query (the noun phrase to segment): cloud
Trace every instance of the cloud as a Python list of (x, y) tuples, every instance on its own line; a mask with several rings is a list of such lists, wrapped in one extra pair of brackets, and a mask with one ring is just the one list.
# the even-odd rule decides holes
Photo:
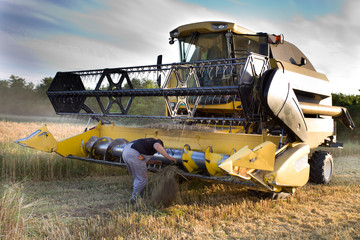
[(333, 92), (338, 92), (342, 91), (354, 94), (359, 94), (360, 85), (360, 81), (357, 69), (360, 65), (360, 42), (358, 41), (360, 29), (360, 18), (358, 14), (354, 15), (354, 9), (359, 9), (360, 2), (352, 1), (346, 1), (341, 15), (329, 14), (315, 19), (311, 21), (302, 18), (298, 18), (293, 21), (282, 24), (282, 27), (287, 39), (295, 44), (307, 55), (319, 72), (325, 73), (332, 84), (333, 88)]
[[(164, 54), (164, 62), (173, 62), (178, 61), (178, 54), (177, 45), (168, 45), (169, 31), (180, 25), (192, 22), (217, 19), (223, 19), (224, 15), (199, 6), (174, 0), (166, 1), (162, 0), (148, 1), (144, 0), (124, 1), (103, 1), (101, 6), (95, 8), (88, 7), (85, 12), (82, 7), (75, 8), (65, 4), (54, 4), (55, 1), (44, 1), (40, 4), (34, 0), (28, 0), (14, 4), (10, 1), (0, 8), (0, 14), (5, 12), (7, 16), (7, 25), (0, 23), (1, 34), (8, 40), (0, 39), (0, 59), (2, 63), (7, 62), (8, 70), (13, 70), (14, 74), (33, 73), (41, 73), (55, 75), (56, 71), (66, 71), (71, 70), (155, 64), (157, 54)], [(6, 78), (9, 71), (0, 70), (0, 78)], [(25, 13), (21, 17), (15, 10), (21, 8)], [(27, 80), (38, 82), (41, 79), (30, 79), (25, 76)], [(18, 49), (14, 51), (6, 51), (6, 49)], [(16, 69), (23, 69), (17, 73)], [(17, 31), (12, 31), (13, 27)]]
[(177, 0), (159, 0), (149, 1), (143, 0), (121, 1), (105, 0), (101, 2), (91, 1), (69, 1), (19, 0), (15, 2), (4, 0), (0, 8), (0, 78), (9, 78), (9, 73), (19, 75), (37, 83), (44, 77), (54, 74), (58, 71), (154, 64), (158, 54), (164, 54), (164, 63), (178, 61), (178, 55), (177, 44), (168, 45), (169, 32), (178, 26), (192, 22), (207, 21), (233, 21), (246, 28), (259, 32), (284, 33), (285, 39), (297, 45), (309, 58), (318, 71), (326, 73), (328, 77), (335, 85), (334, 92), (342, 90), (353, 93), (358, 93), (355, 89), (360, 89), (357, 68), (360, 64), (360, 45), (357, 41), (359, 34), (360, 18), (356, 11), (360, 6), (360, 1), (346, 0), (341, 13), (334, 13), (308, 19), (299, 14), (285, 21), (272, 20), (260, 15), (233, 16), (198, 5)]
[[(310, 20), (300, 15), (293, 16), (293, 18), (286, 21), (271, 21), (267, 19), (258, 18), (256, 21), (245, 22), (249, 28), (257, 32), (265, 32), (278, 34), (283, 33), (286, 40), (296, 45), (310, 60), (318, 72), (325, 73), (330, 81), (332, 86), (332, 92), (343, 92), (353, 94), (360, 94), (360, 81), (358, 71), (360, 64), (360, 42), (356, 40), (360, 37), (360, 15), (356, 13), (356, 9), (360, 9), (360, 1), (355, 1), (347, 0), (344, 4), (343, 8), (340, 14), (333, 13), (317, 17)], [(233, 18), (235, 22), (241, 23), (243, 19), (239, 18)]]

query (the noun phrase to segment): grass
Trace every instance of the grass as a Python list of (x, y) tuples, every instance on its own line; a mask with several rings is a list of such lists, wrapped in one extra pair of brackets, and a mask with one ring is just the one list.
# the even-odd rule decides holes
[[(332, 182), (326, 186), (309, 184), (297, 190), (296, 194), (284, 201), (273, 201), (255, 197), (248, 191), (231, 186), (190, 181), (180, 185), (174, 204), (166, 208), (154, 208), (145, 203), (136, 207), (129, 205), (132, 179), (123, 169), (117, 169), (64, 159), (52, 154), (43, 154), (33, 150), (19, 147), (11, 142), (29, 134), (42, 125), (38, 123), (26, 123), (0, 122), (0, 147), (1, 175), (2, 179), (0, 189), (0, 239), (216, 239), (360, 239), (360, 156), (357, 145), (350, 145), (353, 149), (346, 149), (349, 145), (345, 144), (344, 152), (335, 159), (335, 172)], [(61, 139), (83, 130), (84, 125), (54, 124), (48, 124), (56, 139)]]
[[(347, 141), (344, 144), (344, 148), (342, 149), (333, 149), (332, 152), (333, 156), (337, 157), (340, 156), (360, 156), (360, 143), (359, 141), (355, 142)], [(325, 149), (324, 149), (325, 151), (327, 150)]]
[(23, 202), (24, 198), (21, 193), (22, 188), (18, 185), (14, 185), (10, 187), (6, 186), (2, 187), (5, 188), (2, 192), (3, 193), (0, 200), (0, 234), (1, 232), (0, 238), (10, 239), (14, 239), (19, 236), (18, 233), (22, 233), (26, 231), (24, 231), (24, 220), (22, 216), (22, 211), (24, 207)]
[[(24, 179), (29, 179), (37, 181), (42, 180), (49, 180), (82, 177), (92, 175), (103, 175), (101, 176), (118, 175), (125, 172), (122, 168), (108, 167), (63, 158), (55, 154), (49, 154), (27, 148), (22, 147), (12, 142), (29, 135), (43, 125), (43, 123), (35, 122), (12, 122), (0, 121), (0, 178), (3, 180), (20, 181)], [(84, 125), (65, 123), (67, 124), (51, 123), (47, 126), (51, 131), (56, 139), (60, 140), (74, 135), (84, 130)]]
[[(360, 237), (360, 188), (353, 184), (345, 185), (334, 183), (328, 186), (308, 185), (298, 190), (294, 196), (284, 201), (261, 200), (253, 196), (246, 191), (232, 187), (216, 184), (198, 186), (194, 189), (190, 186), (182, 185), (177, 197), (176, 204), (170, 207), (162, 209), (157, 209), (146, 207), (135, 208), (128, 204), (128, 198), (131, 192), (131, 179), (127, 176), (114, 177), (95, 177), (78, 180), (65, 180), (36, 183), (32, 182), (23, 183), (22, 193), (25, 197), (26, 202), (35, 202), (35, 208), (23, 210), (20, 221), (23, 225), (23, 234), (28, 238), (41, 238), (58, 239), (58, 235), (63, 239), (113, 239), (117, 237), (127, 239), (199, 239), (212, 238), (281, 239), (353, 239)], [(32, 218), (27, 217), (31, 212)], [(32, 230), (30, 235), (27, 230)]]
[(59, 117), (55, 116), (21, 116), (17, 115), (5, 114), (0, 113), (0, 121), (22, 122), (48, 122), (60, 123), (62, 121)]

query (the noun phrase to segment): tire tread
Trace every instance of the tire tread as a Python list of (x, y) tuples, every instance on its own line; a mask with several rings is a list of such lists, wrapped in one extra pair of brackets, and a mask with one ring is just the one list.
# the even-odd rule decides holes
[[(310, 174), (309, 181), (318, 184), (327, 184), (331, 181), (331, 176), (327, 179), (326, 179), (324, 171), (325, 160), (329, 157), (331, 158), (330, 160), (333, 165), (333, 160), (331, 155), (329, 152), (323, 151), (315, 151), (309, 160), (310, 170)], [(330, 170), (333, 171), (333, 169)]]

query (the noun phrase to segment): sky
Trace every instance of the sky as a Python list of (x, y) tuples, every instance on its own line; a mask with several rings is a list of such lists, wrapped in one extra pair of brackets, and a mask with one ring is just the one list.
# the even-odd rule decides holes
[(190, 23), (204, 21), (230, 21), (253, 31), (278, 34), (282, 33), (287, 41), (294, 43), (310, 60), (318, 72), (325, 73), (332, 84), (332, 91), (336, 93), (360, 94), (360, 78), (358, 72), (360, 65), (360, 16), (360, 1), (353, 0), (215, 0), (87, 0), (0, 0), (0, 79), (7, 79), (12, 75), (23, 77), (28, 81), (37, 84), (45, 77), (54, 76), (57, 71), (65, 71), (106, 68), (156, 64), (156, 55), (163, 54), (163, 63), (179, 62), (178, 44), (169, 45), (169, 32), (179, 26)]

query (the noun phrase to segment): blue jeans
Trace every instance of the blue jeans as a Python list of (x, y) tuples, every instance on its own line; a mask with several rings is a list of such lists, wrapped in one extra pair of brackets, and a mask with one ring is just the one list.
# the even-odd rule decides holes
[(125, 147), (123, 151), (122, 157), (128, 169), (131, 173), (133, 177), (133, 190), (131, 198), (131, 200), (136, 201), (137, 196), (142, 193), (146, 186), (148, 179), (148, 175), (146, 161), (150, 159), (153, 156), (146, 155), (142, 155), (144, 160), (140, 160), (139, 158), (141, 154), (136, 150), (132, 148), (131, 147), (132, 143), (128, 143)]

